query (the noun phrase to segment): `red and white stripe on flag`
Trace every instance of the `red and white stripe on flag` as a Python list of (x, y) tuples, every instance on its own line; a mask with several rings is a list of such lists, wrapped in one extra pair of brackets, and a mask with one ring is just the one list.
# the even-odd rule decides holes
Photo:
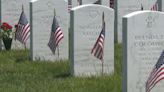
[(54, 37), (55, 37), (55, 41), (56, 47), (60, 41), (64, 38), (64, 36), (62, 32), (60, 27), (58, 27), (55, 32)]
[(146, 92), (150, 92), (153, 87), (162, 80), (164, 79), (164, 51), (163, 51), (159, 59), (158, 60), (158, 61), (150, 74), (148, 79), (146, 83)]
[(22, 33), (21, 36), (22, 34), (22, 39), (23, 43), (26, 43), (28, 39), (30, 36), (30, 27), (29, 23), (23, 27)]
[[(98, 59), (103, 60), (103, 54), (104, 44), (105, 36), (103, 32), (101, 32), (93, 48), (91, 52), (91, 54), (98, 58)], [(102, 31), (104, 31), (103, 29)]]
[(158, 11), (158, 3), (155, 3), (151, 8), (152, 11)]

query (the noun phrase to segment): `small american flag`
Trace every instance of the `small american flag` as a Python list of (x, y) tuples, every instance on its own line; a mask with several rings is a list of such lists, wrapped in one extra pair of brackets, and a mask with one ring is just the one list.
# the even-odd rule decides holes
[(80, 5), (81, 5), (80, 1), (81, 3), (81, 0), (77, 0), (79, 6)]
[(97, 1), (92, 4), (101, 4), (101, 2), (102, 1), (98, 0)]
[(61, 29), (61, 28), (58, 23), (55, 16), (54, 17), (53, 22), (51, 30), (51, 33), (48, 45), (52, 52), (55, 54), (56, 47), (57, 47), (59, 43), (64, 37), (64, 35)]
[(30, 36), (30, 25), (28, 21), (24, 12), (23, 10), (20, 16), (20, 19), (19, 19), (15, 34), (15, 39), (16, 39), (21, 42), (21, 43), (26, 44), (27, 41)]
[(158, 5), (159, 5), (157, 1), (159, 0), (157, 0), (153, 6), (152, 6), (150, 10), (154, 11), (158, 11)]
[(164, 79), (164, 51), (163, 51), (157, 62), (149, 76), (149, 77), (146, 83), (146, 92), (150, 92), (153, 87), (162, 80)]
[(105, 36), (105, 25), (104, 16), (104, 12), (103, 15), (103, 20), (102, 29), (98, 38), (91, 52), (92, 56), (93, 54), (94, 56), (102, 61), (103, 61), (104, 48)]
[(68, 11), (70, 14), (71, 7), (72, 9), (72, 4), (71, 0), (68, 0)]
[(143, 10), (143, 5), (141, 3), (141, 10)]
[(114, 8), (114, 0), (110, 0), (110, 8)]

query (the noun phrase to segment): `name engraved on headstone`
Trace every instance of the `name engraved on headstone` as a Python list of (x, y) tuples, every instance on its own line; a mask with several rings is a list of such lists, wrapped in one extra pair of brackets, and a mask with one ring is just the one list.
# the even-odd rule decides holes
[[(138, 35), (134, 36), (134, 40), (135, 38), (133, 45), (132, 53), (131, 54), (136, 57), (132, 57), (134, 58), (134, 61), (131, 61), (135, 63), (134, 64), (138, 63), (140, 67), (139, 69), (141, 72), (142, 77), (145, 77), (145, 79), (152, 68), (152, 64), (155, 63), (150, 61), (157, 61), (158, 59), (158, 57), (156, 56), (159, 52), (158, 51), (163, 48), (164, 44), (164, 41), (161, 41), (164, 39), (164, 35), (160, 34), (147, 34), (143, 35)], [(144, 66), (147, 65), (147, 67)]]

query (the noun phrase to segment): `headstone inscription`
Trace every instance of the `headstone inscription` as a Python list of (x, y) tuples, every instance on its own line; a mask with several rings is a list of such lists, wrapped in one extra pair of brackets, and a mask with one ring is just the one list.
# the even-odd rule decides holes
[[(154, 76), (150, 75), (154, 68), (158, 69), (155, 67), (156, 63), (158, 66), (162, 64), (157, 64), (157, 60), (158, 61), (163, 62), (163, 59), (159, 59), (164, 49), (164, 36), (163, 27), (164, 17), (164, 13), (156, 11), (137, 11), (139, 12), (134, 12), (127, 15), (123, 17), (123, 92), (149, 92), (148, 90), (151, 90), (151, 92), (163, 92), (164, 88), (164, 81), (160, 81), (156, 84), (155, 84), (159, 79), (163, 77), (163, 75), (158, 77), (157, 78), (158, 74)], [(151, 76), (152, 78), (149, 77)]]

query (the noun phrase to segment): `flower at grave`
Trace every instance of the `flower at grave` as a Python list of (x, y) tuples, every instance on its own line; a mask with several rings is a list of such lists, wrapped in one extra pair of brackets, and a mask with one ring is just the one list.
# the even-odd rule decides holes
[(0, 33), (0, 37), (5, 39), (6, 38), (12, 38), (12, 26), (5, 22), (4, 21), (0, 27), (1, 28)]

